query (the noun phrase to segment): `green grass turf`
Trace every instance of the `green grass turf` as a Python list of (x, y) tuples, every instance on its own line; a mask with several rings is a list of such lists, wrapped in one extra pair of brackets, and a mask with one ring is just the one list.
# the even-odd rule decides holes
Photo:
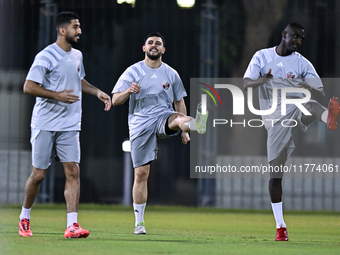
[(90, 231), (90, 236), (85, 239), (67, 239), (63, 237), (66, 221), (66, 207), (61, 205), (35, 205), (31, 213), (31, 226), (33, 233), (33, 237), (19, 237), (17, 227), (21, 206), (0, 206), (0, 255), (7, 255), (18, 254), (22, 255), (57, 254), (179, 254), (330, 254), (340, 254), (340, 213), (314, 212), (285, 212), (285, 220), (288, 225), (290, 242), (275, 242), (275, 225), (271, 211), (228, 210), (207, 208), (167, 207), (159, 206), (147, 206), (145, 216), (147, 235), (133, 235), (134, 215), (131, 207), (94, 205), (80, 205), (78, 219), (81, 225)]

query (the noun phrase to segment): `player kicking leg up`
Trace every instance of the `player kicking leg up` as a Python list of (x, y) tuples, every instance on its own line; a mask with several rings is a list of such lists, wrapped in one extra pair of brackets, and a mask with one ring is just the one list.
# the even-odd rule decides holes
[[(317, 102), (324, 99), (325, 95), (322, 83), (312, 64), (299, 53), (296, 52), (301, 45), (305, 38), (305, 31), (301, 24), (294, 22), (290, 22), (282, 32), (281, 43), (277, 46), (264, 49), (256, 52), (253, 56), (244, 75), (244, 89), (251, 88), (259, 88), (259, 94), (261, 110), (267, 110), (273, 99), (270, 90), (273, 85), (283, 88), (292, 86), (292, 81), (299, 81), (294, 77), (299, 77), (303, 79), (296, 87), (307, 89), (310, 93), (317, 101), (313, 100), (308, 101), (304, 106), (312, 115), (304, 115), (298, 107), (292, 108), (289, 115), (280, 117), (287, 120), (293, 119), (303, 131), (306, 131), (309, 125), (317, 119), (327, 124), (329, 130), (334, 131), (337, 127), (340, 109), (338, 99), (333, 97), (330, 101), (327, 109)], [(268, 161), (271, 166), (276, 167), (283, 166), (295, 148), (293, 138), (293, 127), (283, 127), (277, 123), (267, 128), (268, 133), (267, 144)], [(269, 189), (273, 211), (277, 227), (277, 235), (275, 240), (280, 241), (288, 241), (287, 229), (282, 214), (282, 180), (283, 174), (271, 174), (269, 184)], [(277, 116), (281, 115), (280, 109), (276, 109), (274, 115)], [(259, 63), (268, 63), (265, 65), (259, 65)], [(295, 71), (291, 72), (292, 65)], [(280, 79), (280, 82), (274, 80), (272, 79)], [(276, 63), (280, 60), (280, 66)], [(310, 70), (307, 72), (301, 70)], [(296, 95), (290, 98), (295, 98)]]
[[(340, 105), (337, 97), (332, 97), (329, 102), (328, 109), (324, 107), (316, 101), (312, 100), (305, 104), (306, 109), (313, 115), (311, 116), (304, 115), (301, 117), (301, 121), (304, 125), (309, 126), (316, 118), (320, 121), (325, 123), (330, 131), (333, 131), (337, 129), (338, 120), (340, 112)], [(286, 225), (283, 219), (282, 200), (282, 181), (283, 173), (281, 176), (276, 174), (271, 176), (269, 183), (269, 191), (271, 199), (271, 203), (274, 216), (276, 223), (277, 232), (275, 240), (278, 241), (288, 241), (288, 234)], [(287, 148), (285, 148), (278, 157), (269, 162), (271, 166), (279, 166), (284, 165), (287, 159)]]
[(311, 100), (305, 104), (306, 109), (313, 115), (309, 116), (303, 115), (301, 119), (302, 123), (308, 126), (309, 125), (315, 120), (315, 118), (320, 121), (325, 123), (330, 131), (335, 131), (337, 128), (339, 115), (340, 113), (340, 105), (338, 99), (338, 98), (333, 96), (330, 100), (328, 105), (328, 109), (324, 107), (319, 103), (317, 101)]
[(177, 113), (170, 116), (169, 118), (168, 125), (171, 130), (175, 130), (176, 132), (179, 128), (180, 129), (184, 132), (188, 133), (192, 131), (196, 131), (200, 134), (204, 134), (206, 131), (206, 124), (208, 116), (208, 111), (206, 111), (203, 115), (202, 110), (202, 105), (203, 104), (199, 103), (197, 108), (196, 117), (195, 119), (189, 116), (187, 116), (181, 113)]
[[(161, 117), (159, 123), (166, 122), (161, 127), (157, 135), (158, 138), (163, 138), (167, 136), (174, 136), (180, 131), (182, 131), (182, 142), (185, 144), (190, 141), (189, 132), (196, 131), (201, 134), (206, 133), (206, 124), (208, 116), (208, 112), (202, 115), (201, 104), (199, 104), (197, 110), (197, 115), (195, 119), (189, 116), (187, 116), (181, 113), (172, 113), (169, 117), (165, 114), (166, 118)], [(156, 155), (152, 158), (148, 159), (146, 164), (141, 166), (135, 167), (135, 175), (133, 189), (133, 205), (135, 217), (135, 225), (134, 234), (146, 234), (144, 219), (144, 213), (148, 194), (147, 187), (147, 182), (150, 171), (150, 165), (152, 160), (156, 158)], [(141, 161), (144, 159), (142, 158), (136, 159), (137, 155), (136, 151), (140, 151), (137, 156), (139, 157), (147, 151), (154, 147), (147, 142), (143, 144), (143, 152), (135, 145), (139, 139), (134, 139), (131, 146), (132, 150), (132, 157), (134, 162)], [(149, 142), (153, 138), (147, 139)]]
[(131, 155), (135, 172), (135, 176), (133, 188), (133, 205), (136, 219), (134, 234), (146, 234), (143, 217), (148, 194), (147, 187), (147, 181), (150, 170), (150, 163), (157, 158), (157, 140), (163, 138), (176, 135), (181, 131), (182, 142), (186, 144), (190, 141), (189, 132), (196, 131), (200, 134), (206, 133), (206, 123), (208, 114), (202, 111), (202, 107), (199, 106), (196, 119), (187, 116), (186, 107), (183, 99), (187, 94), (180, 77), (175, 69), (172, 68), (162, 61), (162, 56), (165, 52), (165, 38), (158, 32), (152, 32), (146, 36), (142, 48), (144, 55), (144, 59), (128, 67), (118, 80), (112, 91), (112, 105), (117, 106), (123, 104), (129, 100), (130, 105), (129, 114), (129, 128), (131, 147)]

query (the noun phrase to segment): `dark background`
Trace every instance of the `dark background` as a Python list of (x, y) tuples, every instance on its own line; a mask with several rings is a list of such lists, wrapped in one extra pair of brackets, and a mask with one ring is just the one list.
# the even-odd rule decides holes
[[(7, 72), (19, 70), (26, 75), (38, 51), (56, 40), (56, 32), (53, 28), (54, 14), (63, 11), (73, 11), (79, 14), (82, 32), (80, 43), (76, 47), (83, 52), (87, 82), (88, 81), (110, 95), (118, 78), (127, 67), (144, 58), (142, 47), (145, 35), (155, 30), (161, 32), (166, 40), (166, 51), (162, 60), (178, 71), (190, 96), (190, 78), (200, 77), (201, 21), (201, 11), (205, 8), (204, 4), (209, 1), (197, 1), (192, 9), (181, 9), (174, 0), (137, 0), (134, 7), (128, 4), (118, 4), (113, 0), (72, 0), (66, 1), (0, 0), (0, 70)], [(225, 1), (212, 1), (218, 10), (219, 16), (218, 40), (219, 52), (217, 65), (219, 77), (242, 77), (252, 55), (259, 49), (276, 45), (280, 42), (282, 29), (291, 21), (298, 21), (305, 27), (306, 39), (300, 52), (312, 62), (321, 77), (333, 78), (338, 77), (340, 70), (338, 62), (339, 52), (339, 34), (337, 26), (339, 20), (336, 15), (340, 9), (339, 1), (331, 0), (277, 0), (271, 1), (263, 0)], [(111, 108), (110, 112), (103, 112), (104, 105), (97, 99), (85, 94), (83, 98), (83, 116), (81, 138), (82, 158), (81, 165), (82, 191), (81, 202), (112, 203), (120, 203), (122, 194), (123, 162), (122, 142), (128, 138), (127, 114), (128, 104)], [(189, 146), (182, 145), (180, 136), (159, 142), (158, 160), (152, 163), (149, 184), (149, 196), (148, 203), (190, 205), (197, 205), (197, 180), (189, 179)], [(309, 136), (297, 136), (296, 143), (299, 148), (294, 155), (327, 155), (328, 150), (340, 149), (338, 145), (325, 149), (321, 145), (324, 140), (315, 143), (313, 133)], [(25, 131), (15, 137), (4, 134), (0, 137), (0, 143), (4, 148), (15, 140), (21, 150), (30, 150), (30, 114), (13, 117), (21, 118)], [(60, 165), (56, 163), (54, 202), (64, 202), (63, 191), (64, 175)], [(266, 155), (265, 129), (259, 131), (258, 138), (261, 142), (256, 150), (249, 148), (249, 155)], [(0, 92), (21, 93), (24, 78), (21, 85), (0, 85)], [(239, 133), (231, 134), (221, 142), (225, 148), (225, 152), (232, 155), (236, 150), (228, 146), (228, 139), (239, 138)], [(338, 84), (329, 84), (326, 89), (327, 95), (340, 94)], [(35, 100), (33, 96), (26, 95), (29, 103), (24, 106), (30, 113)], [(339, 135), (331, 134), (324, 137), (328, 141), (338, 140)], [(0, 116), (10, 115), (10, 109), (2, 107)], [(46, 13), (48, 3), (53, 5), (54, 12)], [(189, 111), (189, 97), (185, 99)], [(220, 137), (225, 137), (225, 131), (221, 131)], [(241, 140), (239, 146), (245, 146)]]

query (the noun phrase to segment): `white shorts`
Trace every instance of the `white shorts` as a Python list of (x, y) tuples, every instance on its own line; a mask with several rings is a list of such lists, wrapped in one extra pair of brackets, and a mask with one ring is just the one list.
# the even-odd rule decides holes
[(47, 169), (51, 162), (54, 155), (58, 156), (61, 162), (73, 162), (80, 163), (80, 152), (79, 131), (52, 131), (38, 130), (32, 129), (31, 132), (32, 158), (32, 165), (37, 168), (42, 169)]
[[(280, 156), (283, 150), (287, 148), (287, 160), (294, 150), (295, 146), (293, 139), (293, 133), (296, 128), (300, 128), (304, 133), (309, 126), (304, 125), (301, 120), (302, 116), (302, 113), (300, 109), (296, 108), (296, 109), (292, 111), (286, 115), (277, 122), (271, 127), (268, 130), (267, 147), (268, 163)], [(283, 127), (281, 123), (284, 120), (289, 120), (284, 124), (287, 126), (294, 126), (294, 122), (288, 121), (291, 119), (296, 120), (297, 126), (295, 127)]]
[(156, 118), (152, 119), (153, 120), (148, 120), (147, 125), (145, 125), (145, 129), (139, 132), (139, 134), (133, 136), (133, 139), (130, 138), (131, 146), (131, 155), (134, 168), (142, 166), (156, 159), (157, 159), (157, 154), (158, 150), (157, 141), (159, 139), (165, 138), (179, 134), (181, 131), (180, 129), (172, 134), (168, 136), (165, 132), (165, 127), (167, 119), (173, 114), (177, 112), (170, 111), (164, 113)]

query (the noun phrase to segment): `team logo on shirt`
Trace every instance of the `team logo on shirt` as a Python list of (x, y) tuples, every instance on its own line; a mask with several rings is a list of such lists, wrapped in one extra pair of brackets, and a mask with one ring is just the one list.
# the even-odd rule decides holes
[(294, 79), (295, 78), (295, 74), (292, 72), (288, 72), (287, 74), (287, 78), (290, 79)]
[(166, 90), (168, 90), (170, 87), (169, 81), (168, 83), (167, 81), (163, 83), (163, 88)]

